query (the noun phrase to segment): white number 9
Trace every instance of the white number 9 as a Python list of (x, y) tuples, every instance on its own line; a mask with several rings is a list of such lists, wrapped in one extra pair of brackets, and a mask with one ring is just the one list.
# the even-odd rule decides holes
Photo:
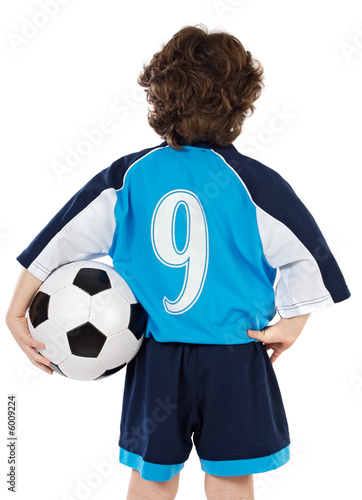
[[(207, 223), (204, 211), (198, 197), (192, 192), (185, 190), (176, 190), (168, 193), (160, 199), (154, 211), (151, 226), (151, 237), (153, 249), (158, 259), (164, 264), (170, 267), (185, 267), (185, 274), (183, 286), (178, 297), (172, 301), (164, 296), (163, 303), (166, 311), (171, 314), (180, 314), (185, 312), (193, 306), (202, 292), (206, 276), (208, 264), (208, 232)], [(180, 250), (176, 247), (175, 226), (177, 211), (182, 205), (185, 209), (186, 215), (186, 235), (184, 248)]]

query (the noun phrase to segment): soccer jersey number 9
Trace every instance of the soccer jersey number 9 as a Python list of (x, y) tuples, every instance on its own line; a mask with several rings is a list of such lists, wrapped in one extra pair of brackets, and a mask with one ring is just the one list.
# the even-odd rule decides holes
[[(160, 262), (172, 268), (184, 267), (185, 273), (183, 285), (177, 298), (164, 297), (163, 302), (165, 310), (170, 314), (182, 314), (191, 308), (199, 298), (203, 288), (208, 266), (208, 229), (205, 214), (199, 199), (193, 192), (185, 190), (175, 190), (169, 192), (160, 199), (153, 213), (151, 228), (151, 237), (153, 249)], [(183, 206), (186, 220), (186, 231), (183, 248), (178, 248), (176, 241), (176, 215)]]

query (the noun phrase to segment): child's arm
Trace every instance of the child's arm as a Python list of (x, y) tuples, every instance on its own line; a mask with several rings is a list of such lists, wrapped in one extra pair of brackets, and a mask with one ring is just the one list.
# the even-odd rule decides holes
[(261, 331), (247, 330), (248, 336), (264, 343), (266, 350), (273, 349), (273, 353), (270, 358), (272, 363), (279, 357), (282, 352), (291, 347), (302, 331), (311, 313), (288, 318), (281, 318), (279, 322), (275, 323), (274, 325), (268, 326)]
[(6, 318), (6, 323), (18, 344), (35, 366), (50, 374), (53, 372), (49, 367), (50, 361), (37, 352), (35, 348), (46, 349), (43, 344), (35, 341), (28, 330), (25, 315), (33, 296), (43, 281), (57, 268), (70, 262), (94, 259), (107, 255), (110, 251), (115, 233), (116, 223), (114, 210), (117, 197), (117, 190), (122, 187), (124, 177), (130, 162), (129, 157), (122, 157), (107, 168), (98, 173), (87, 183), (66, 203), (33, 240), (30, 244), (17, 258), (18, 262), (25, 268), (20, 275)]
[(45, 345), (35, 340), (31, 335), (28, 328), (25, 315), (33, 297), (42, 283), (42, 281), (35, 277), (28, 270), (23, 269), (20, 274), (14, 291), (13, 296), (6, 315), (6, 324), (20, 347), (25, 353), (34, 365), (50, 374), (54, 371), (47, 367), (50, 365), (50, 361), (37, 352), (36, 348), (41, 349), (45, 349)]

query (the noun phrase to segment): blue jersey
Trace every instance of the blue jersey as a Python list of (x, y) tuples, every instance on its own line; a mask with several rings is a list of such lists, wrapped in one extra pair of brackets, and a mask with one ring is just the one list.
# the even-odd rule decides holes
[(122, 157), (94, 177), (74, 195), (32, 242), (16, 259), (39, 279), (44, 280), (55, 268), (72, 261), (97, 258), (108, 255), (112, 258), (114, 267), (124, 278), (148, 313), (147, 338), (151, 335), (159, 342), (178, 342), (208, 344), (239, 344), (254, 341), (247, 336), (246, 329), (262, 330), (278, 312), (281, 317), (287, 318), (316, 311), (348, 298), (350, 293), (338, 265), (314, 219), (290, 186), (278, 173), (257, 161), (239, 153), (234, 146), (213, 149), (208, 143), (196, 141), (180, 150), (174, 150), (165, 142), (155, 147)]

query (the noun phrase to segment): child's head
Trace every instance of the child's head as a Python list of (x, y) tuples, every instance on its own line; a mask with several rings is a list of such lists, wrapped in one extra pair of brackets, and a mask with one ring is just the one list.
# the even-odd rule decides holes
[(148, 102), (153, 105), (148, 114), (149, 125), (172, 147), (179, 150), (181, 144), (190, 144), (192, 140), (201, 140), (209, 142), (213, 147), (230, 145), (241, 132), (242, 125), (246, 117), (254, 111), (254, 103), (261, 93), (263, 85), (263, 69), (260, 63), (245, 49), (238, 39), (225, 32), (208, 32), (206, 26), (199, 27), (188, 26), (177, 32), (161, 51), (155, 54), (149, 64), (145, 65), (138, 79), (138, 83), (146, 89)]

